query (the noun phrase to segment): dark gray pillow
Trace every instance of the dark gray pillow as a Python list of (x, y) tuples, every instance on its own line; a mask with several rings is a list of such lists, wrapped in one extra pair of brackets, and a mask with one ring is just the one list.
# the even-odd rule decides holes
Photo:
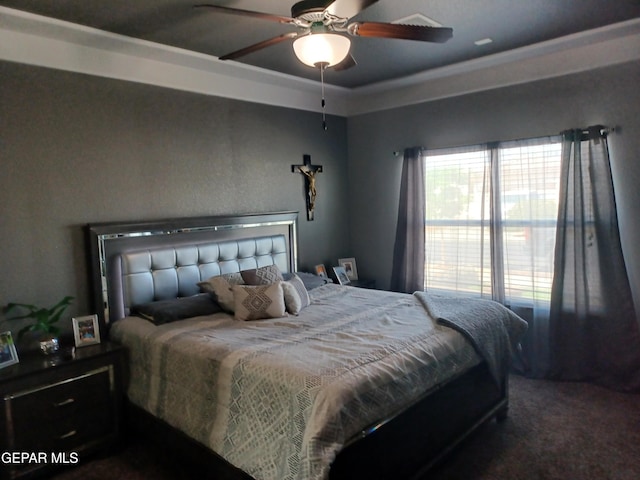
[(213, 314), (223, 311), (219, 305), (214, 301), (209, 294), (199, 294), (193, 296), (159, 301), (133, 306), (130, 313), (146, 319), (157, 325), (193, 317)]
[[(304, 272), (296, 272), (295, 274), (301, 279), (307, 291), (308, 291), (331, 282), (329, 278), (319, 276), (312, 273)], [(290, 273), (284, 273), (283, 276), (284, 280), (290, 280), (294, 274)]]

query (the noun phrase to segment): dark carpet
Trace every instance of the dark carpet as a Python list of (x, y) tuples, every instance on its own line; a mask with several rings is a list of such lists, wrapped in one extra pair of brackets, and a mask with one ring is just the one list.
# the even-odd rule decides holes
[[(564, 383), (526, 379), (512, 375), (509, 418), (501, 423), (489, 422), (468, 439), (424, 480), (552, 480), (640, 480), (640, 395), (619, 393), (586, 383)], [(172, 480), (193, 478), (184, 472), (186, 466), (179, 459), (157, 454), (145, 440), (131, 439), (123, 450), (111, 456), (84, 461), (81, 465), (56, 475), (54, 480), (100, 480), (105, 479), (140, 480)]]

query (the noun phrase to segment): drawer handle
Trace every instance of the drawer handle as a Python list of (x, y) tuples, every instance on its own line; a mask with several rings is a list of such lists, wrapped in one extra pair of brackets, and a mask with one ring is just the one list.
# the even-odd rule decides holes
[(77, 431), (76, 430), (72, 430), (67, 433), (60, 436), (59, 439), (65, 439), (73, 436), (76, 435)]
[(67, 399), (62, 401), (54, 404), (55, 407), (60, 407), (71, 404), (75, 402), (75, 399), (73, 398), (69, 398)]

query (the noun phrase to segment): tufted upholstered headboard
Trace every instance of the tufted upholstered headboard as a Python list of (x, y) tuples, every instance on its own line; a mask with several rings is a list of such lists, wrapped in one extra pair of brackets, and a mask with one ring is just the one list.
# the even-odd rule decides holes
[(159, 249), (128, 252), (119, 255), (115, 260), (115, 269), (121, 273), (122, 299), (115, 297), (114, 308), (118, 305), (118, 316), (127, 315), (132, 306), (150, 302), (194, 295), (200, 292), (197, 282), (225, 273), (236, 272), (276, 264), (283, 273), (290, 271), (285, 235), (273, 235), (273, 236), (225, 241), (198, 245), (173, 246)]
[(218, 274), (235, 272), (275, 264), (284, 272), (297, 270), (296, 242), (297, 212), (277, 213), (223, 217), (205, 217), (119, 224), (95, 224), (87, 226), (95, 309), (104, 326), (127, 315), (131, 306), (154, 301), (193, 295), (199, 292), (197, 282)]

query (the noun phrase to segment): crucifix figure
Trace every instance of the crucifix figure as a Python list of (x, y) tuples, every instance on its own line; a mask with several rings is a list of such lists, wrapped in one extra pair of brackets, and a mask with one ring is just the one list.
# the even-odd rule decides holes
[(305, 193), (307, 212), (307, 219), (311, 222), (314, 218), (314, 210), (317, 191), (316, 190), (316, 174), (323, 171), (322, 165), (312, 165), (310, 155), (303, 155), (303, 164), (299, 165), (291, 165), (292, 172), (297, 173), (301, 173), (305, 178)]

